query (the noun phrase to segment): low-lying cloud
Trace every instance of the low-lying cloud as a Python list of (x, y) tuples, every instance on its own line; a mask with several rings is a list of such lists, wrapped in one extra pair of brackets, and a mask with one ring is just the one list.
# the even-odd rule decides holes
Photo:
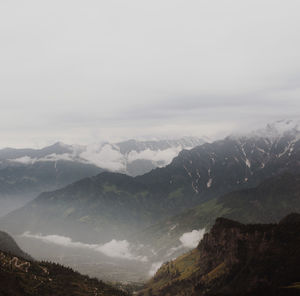
[(154, 262), (151, 266), (150, 270), (149, 271), (149, 276), (152, 276), (150, 277), (154, 276), (157, 271), (161, 266), (163, 263), (164, 262)]
[(132, 247), (130, 243), (126, 240), (119, 241), (114, 239), (104, 244), (90, 244), (79, 242), (74, 242), (71, 238), (63, 236), (57, 235), (50, 235), (32, 234), (27, 231), (22, 234), (22, 237), (30, 238), (39, 240), (45, 243), (50, 243), (66, 247), (74, 248), (78, 248), (92, 250), (103, 254), (109, 257), (140, 261), (143, 262), (147, 262), (148, 260), (146, 256), (136, 256), (131, 252)]
[[(147, 149), (140, 152), (135, 151), (131, 151), (128, 155), (128, 161), (129, 163), (139, 159), (144, 159), (162, 163), (164, 165), (166, 165), (170, 163), (174, 157), (176, 157), (183, 148), (184, 147), (179, 146), (175, 147), (174, 147), (163, 150), (155, 150)], [(184, 148), (187, 149), (189, 148)]]
[(191, 232), (184, 233), (179, 239), (184, 247), (189, 248), (193, 248), (197, 247), (197, 246), (202, 238), (203, 238), (205, 231), (205, 229), (201, 229), (197, 230), (194, 230)]
[(81, 153), (80, 157), (85, 160), (102, 168), (107, 169), (111, 171), (124, 171), (126, 168), (124, 156), (121, 154), (118, 148), (110, 144), (106, 144), (102, 146), (98, 147), (100, 146), (96, 144), (95, 145), (91, 145), (86, 147), (86, 150)]
[(159, 166), (164, 166), (170, 163), (174, 157), (176, 157), (183, 148), (187, 149), (191, 149), (192, 147), (175, 146), (173, 147), (161, 150), (156, 150), (146, 149), (139, 152), (134, 150), (130, 151), (127, 155), (121, 153), (119, 148), (112, 144), (104, 144), (102, 147), (96, 144), (85, 147), (87, 148), (78, 156), (82, 159), (88, 162), (95, 164), (100, 167), (112, 171), (126, 171), (126, 164), (134, 161), (143, 159), (145, 160), (149, 160), (155, 163)]
[(32, 158), (28, 156), (24, 156), (17, 158), (13, 159), (9, 159), (9, 161), (24, 164), (33, 164), (37, 162), (54, 162), (62, 160), (63, 161), (72, 161), (74, 157), (73, 155), (66, 153), (62, 154), (58, 154), (54, 153), (52, 154), (50, 154), (44, 157), (38, 158)]
[(82, 146), (78, 148), (76, 145), (72, 146), (72, 151), (69, 153), (58, 154), (54, 153), (39, 158), (35, 157), (25, 156), (13, 159), (8, 159), (12, 162), (18, 163), (26, 165), (38, 162), (54, 162), (62, 160), (65, 161), (77, 161), (83, 163), (89, 163), (110, 171), (117, 172), (126, 172), (127, 164), (136, 160), (140, 160), (142, 159), (151, 161), (158, 166), (164, 166), (170, 163), (174, 157), (176, 157), (182, 149), (190, 149), (193, 147), (175, 146), (167, 149), (157, 150), (146, 149), (139, 152), (133, 150), (127, 154), (122, 154), (118, 146), (108, 143), (103, 144), (92, 144), (84, 147)]
[[(181, 243), (181, 244), (176, 247), (173, 247), (167, 252), (165, 257), (167, 257), (167, 258), (173, 255), (175, 252), (186, 249), (191, 249), (196, 248), (199, 243), (202, 239), (205, 233), (205, 228), (197, 230), (190, 231), (192, 232), (187, 232), (181, 235), (179, 239)], [(175, 229), (175, 227), (173, 226), (174, 228), (172, 229)]]

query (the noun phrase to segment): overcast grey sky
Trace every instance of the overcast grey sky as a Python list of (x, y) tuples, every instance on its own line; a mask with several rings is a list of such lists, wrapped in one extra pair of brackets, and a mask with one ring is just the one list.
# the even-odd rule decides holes
[(298, 118), (300, 107), (300, 0), (243, 0), (181, 0), (105, 0), (0, 0), (0, 101), (0, 146), (39, 146), (59, 140), (69, 143), (87, 143), (106, 139), (113, 140), (135, 137), (202, 135), (215, 136), (233, 130), (252, 127), (281, 118)]

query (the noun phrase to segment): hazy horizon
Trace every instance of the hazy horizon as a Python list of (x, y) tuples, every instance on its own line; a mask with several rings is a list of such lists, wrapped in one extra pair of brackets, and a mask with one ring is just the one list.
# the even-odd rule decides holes
[(41, 147), (57, 141), (82, 144), (100, 140), (119, 141), (125, 138), (198, 136), (219, 137), (229, 132), (256, 128), (278, 119), (299, 118), (300, 102), (300, 62), (298, 57), (300, 50), (300, 22), (299, 18), (300, 2), (292, 0), (287, 2), (277, 1), (185, 1), (173, 0), (144, 2), (135, 0), (121, 1), (61, 1), (41, 2), (36, 0), (19, 1), (2, 1), (0, 5), (1, 89), (0, 129), (1, 133), (0, 147)]

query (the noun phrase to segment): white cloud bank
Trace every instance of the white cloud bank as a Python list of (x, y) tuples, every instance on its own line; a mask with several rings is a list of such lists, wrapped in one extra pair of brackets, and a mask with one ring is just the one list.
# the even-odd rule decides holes
[(121, 153), (119, 148), (113, 144), (108, 143), (103, 145), (94, 144), (87, 146), (83, 152), (78, 156), (82, 159), (88, 162), (96, 165), (102, 168), (107, 169), (111, 171), (121, 171), (125, 172), (126, 170), (127, 163), (131, 163), (136, 160), (149, 160), (159, 166), (164, 166), (169, 164), (179, 153), (183, 149), (190, 149), (193, 147), (177, 146), (161, 150), (153, 150), (148, 148), (138, 152), (135, 150), (130, 151), (127, 155)]
[(202, 238), (203, 238), (205, 231), (205, 229), (202, 229), (198, 230), (194, 230), (191, 232), (184, 233), (179, 239), (184, 247), (189, 248), (193, 248), (197, 247), (197, 246)]
[(107, 169), (111, 171), (125, 171), (126, 167), (125, 157), (121, 154), (118, 148), (111, 144), (105, 144), (102, 146), (100, 146), (96, 144), (92, 144), (92, 145), (87, 146), (85, 150), (80, 154), (80, 158), (84, 159), (85, 160), (102, 168)]
[(150, 277), (154, 276), (158, 269), (162, 266), (163, 262), (154, 262), (151, 266), (150, 270), (149, 271), (149, 276), (152, 276)]
[(171, 248), (166, 254), (167, 259), (169, 257), (176, 252), (183, 249), (191, 249), (196, 248), (199, 243), (202, 239), (205, 233), (205, 228), (197, 230), (192, 230), (191, 232), (187, 232), (181, 235), (179, 239), (181, 243), (179, 246)]
[(176, 157), (183, 148), (188, 149), (192, 149), (188, 147), (176, 146), (174, 147), (162, 150), (156, 150), (146, 149), (140, 152), (135, 151), (131, 151), (128, 155), (128, 161), (129, 163), (139, 159), (143, 159), (150, 160), (154, 162), (160, 162), (166, 165), (170, 163), (174, 157)]
[(68, 161), (72, 161), (74, 160), (74, 156), (75, 155), (66, 153), (62, 154), (58, 154), (55, 153), (51, 154), (50, 154), (44, 157), (38, 158), (32, 158), (28, 156), (25, 156), (13, 159), (9, 159), (10, 162), (14, 162), (24, 164), (33, 164), (37, 162), (55, 162), (61, 160)]
[(73, 242), (71, 238), (63, 236), (57, 235), (50, 235), (32, 234), (27, 231), (22, 234), (22, 237), (30, 238), (40, 240), (46, 243), (50, 243), (66, 247), (87, 249), (99, 252), (109, 257), (140, 261), (142, 262), (146, 262), (148, 261), (147, 257), (143, 256), (135, 256), (131, 251), (131, 246), (129, 242), (125, 240), (119, 241), (114, 239), (102, 245), (98, 244), (90, 244), (79, 242)]
[(156, 150), (146, 149), (139, 152), (134, 150), (127, 154), (121, 154), (119, 147), (111, 143), (99, 144), (96, 143), (85, 146), (77, 147), (74, 144), (70, 153), (57, 154), (55, 153), (44, 156), (46, 157), (35, 158), (24, 156), (14, 159), (8, 159), (12, 162), (24, 164), (33, 164), (37, 162), (53, 162), (61, 160), (68, 161), (77, 161), (83, 163), (88, 163), (93, 164), (101, 168), (114, 172), (126, 172), (127, 164), (137, 160), (145, 159), (151, 161), (158, 166), (164, 166), (169, 164), (173, 158), (177, 156), (182, 149), (190, 149), (193, 147), (176, 146), (162, 150)]
[(14, 162), (15, 162), (23, 164), (31, 164), (35, 163), (37, 159), (36, 158), (32, 158), (28, 156), (22, 156), (24, 157), (20, 157), (15, 159), (9, 159), (9, 161)]

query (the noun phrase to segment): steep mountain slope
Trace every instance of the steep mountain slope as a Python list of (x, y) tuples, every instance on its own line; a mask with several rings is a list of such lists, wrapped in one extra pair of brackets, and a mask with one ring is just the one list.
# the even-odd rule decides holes
[(47, 161), (30, 164), (13, 163), (8, 166), (3, 166), (0, 170), (0, 215), (3, 215), (13, 210), (22, 206), (42, 192), (58, 189), (83, 178), (95, 175), (103, 171), (104, 170), (93, 165), (81, 163), (62, 160), (52, 162)]
[(95, 177), (85, 179), (60, 190), (43, 194), (23, 208), (12, 213), (0, 221), (4, 227), (13, 233), (18, 233), (28, 230), (35, 232), (54, 233), (70, 236), (79, 240), (107, 241), (116, 238), (125, 238), (129, 235), (157, 221), (232, 191), (256, 186), (266, 178), (280, 174), (285, 171), (295, 172), (299, 171), (300, 151), (299, 131), (294, 129), (276, 136), (262, 137), (255, 135), (244, 137), (231, 137), (209, 144), (204, 144), (188, 151), (184, 150), (166, 167), (156, 169), (147, 174), (133, 178), (125, 175), (110, 173), (103, 173)]
[(32, 259), (29, 255), (22, 251), (13, 238), (8, 234), (2, 231), (0, 231), (0, 251), (1, 251), (23, 258), (27, 260), (32, 260)]
[[(185, 251), (181, 246), (180, 237), (185, 233), (189, 233), (193, 230), (204, 229), (209, 230), (217, 217), (224, 217), (236, 220), (243, 223), (273, 223), (277, 222), (283, 217), (289, 213), (295, 211), (300, 212), (300, 175), (287, 174), (285, 174), (270, 178), (264, 181), (256, 187), (232, 192), (204, 203), (194, 208), (188, 210), (176, 216), (169, 218), (146, 229), (137, 235), (131, 240), (144, 243), (145, 247), (144, 252), (148, 249), (157, 250), (153, 260), (158, 260), (161, 258), (167, 259)], [(148, 250), (147, 254), (152, 253)]]
[(100, 281), (81, 275), (69, 268), (53, 263), (32, 261), (14, 256), (0, 250), (0, 295), (15, 296), (27, 296), (40, 295), (51, 296), (55, 295), (68, 296), (78, 295), (109, 296), (124, 296), (128, 294)]
[(69, 161), (60, 160), (55, 162), (39, 162), (27, 165), (19, 164), (10, 165), (0, 169), (0, 181), (1, 195), (10, 195), (25, 194), (35, 192), (41, 192), (41, 190), (53, 190), (67, 185), (80, 179), (97, 174), (103, 171), (103, 170), (92, 165), (80, 163), (76, 163)]
[(210, 232), (206, 234), (196, 249), (162, 266), (140, 295), (166, 296), (193, 295), (203, 296), (210, 295), (250, 295), (277, 295), (299, 295), (300, 267), (300, 240), (299, 236), (300, 226), (300, 214), (291, 214), (285, 218), (278, 224), (260, 224), (244, 225), (234, 221), (219, 217)]

